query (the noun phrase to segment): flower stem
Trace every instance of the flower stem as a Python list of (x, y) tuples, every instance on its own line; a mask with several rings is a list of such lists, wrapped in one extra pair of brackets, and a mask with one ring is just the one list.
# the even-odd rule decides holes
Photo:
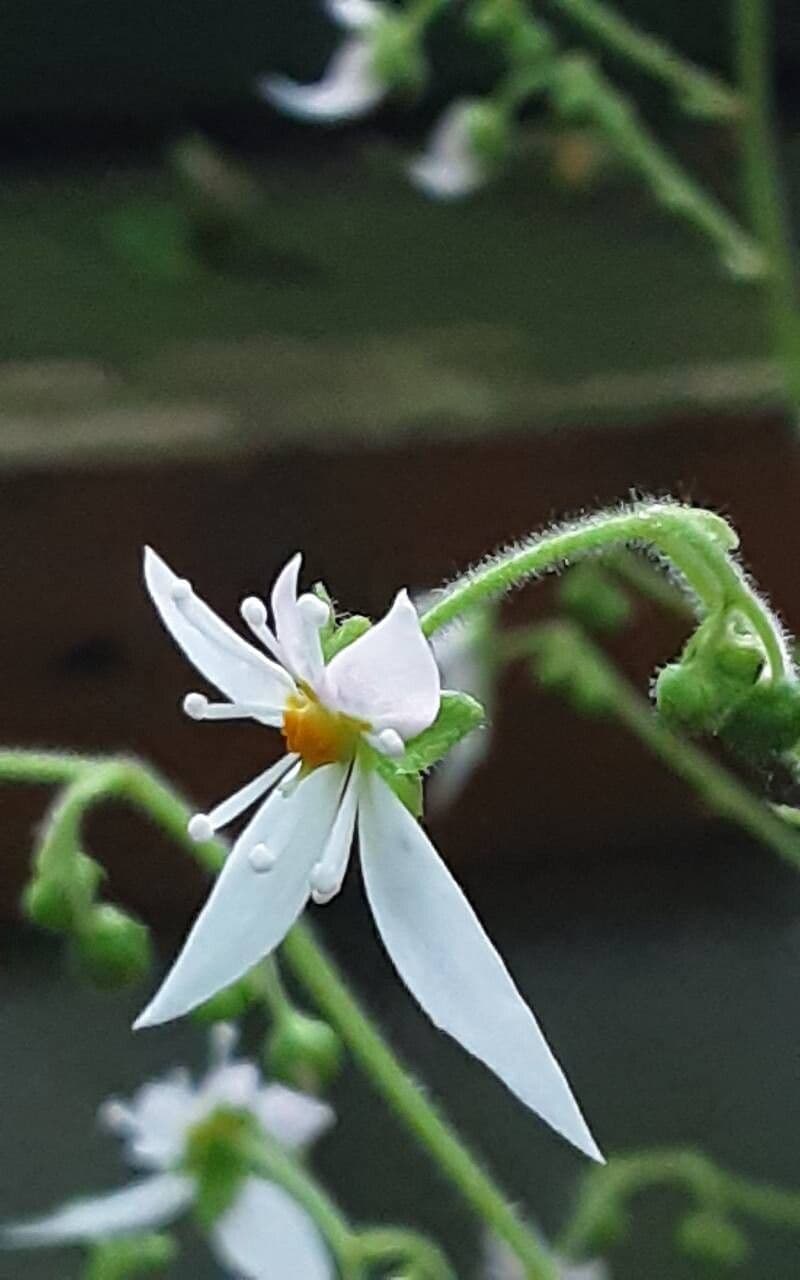
[(281, 949), (282, 956), (348, 1046), (373, 1083), (469, 1205), (525, 1266), (528, 1280), (557, 1280), (557, 1270), (546, 1250), (520, 1218), (508, 1200), (403, 1067), (374, 1024), (360, 1008), (308, 925), (298, 923), (289, 933)]
[(397, 1265), (404, 1264), (404, 1273), (418, 1280), (457, 1280), (456, 1274), (439, 1248), (426, 1238), (407, 1230), (390, 1227), (360, 1231), (358, 1239), (359, 1255), (364, 1263), (381, 1262)]
[(735, 92), (718, 77), (679, 55), (665, 41), (640, 31), (620, 13), (599, 0), (549, 0), (552, 5), (603, 43), (611, 50), (668, 86), (675, 92), (681, 106), (692, 114), (708, 118), (727, 119), (735, 118), (741, 112), (741, 103)]
[(502, 552), (456, 580), (421, 618), (422, 631), (429, 637), (470, 609), (547, 572), (613, 546), (644, 545), (656, 551), (675, 567), (696, 598), (700, 614), (721, 607), (740, 611), (764, 645), (772, 677), (792, 674), (792, 664), (779, 623), (729, 554), (737, 545), (736, 535), (724, 521), (709, 512), (672, 503), (644, 502), (623, 509), (600, 512), (528, 539)]
[(740, 87), (746, 106), (742, 128), (742, 158), (745, 186), (753, 228), (761, 241), (769, 260), (766, 284), (775, 351), (781, 363), (786, 390), (795, 410), (800, 412), (800, 315), (797, 304), (796, 279), (775, 128), (772, 83), (772, 57), (773, 39), (769, 0), (736, 0), (736, 57)]

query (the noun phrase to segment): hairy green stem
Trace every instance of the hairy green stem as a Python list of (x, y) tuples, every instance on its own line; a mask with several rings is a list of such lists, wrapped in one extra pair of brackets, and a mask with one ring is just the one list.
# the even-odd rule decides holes
[(728, 524), (709, 512), (668, 503), (645, 502), (622, 509), (597, 513), (529, 539), (496, 555), (452, 583), (421, 619), (422, 631), (429, 637), (481, 603), (505, 593), (535, 577), (611, 547), (641, 545), (654, 549), (674, 566), (696, 597), (702, 611), (712, 611), (721, 605), (741, 612), (763, 643), (773, 677), (791, 673), (791, 666), (780, 625), (728, 553), (736, 547), (736, 538)]
[(770, 263), (766, 283), (775, 351), (781, 364), (785, 387), (795, 410), (800, 414), (800, 314), (797, 301), (795, 267), (792, 250), (792, 240), (783, 187), (774, 116), (772, 56), (773, 47), (771, 5), (767, 0), (736, 0), (736, 58), (740, 88), (747, 105), (742, 130), (742, 157), (745, 187), (753, 228), (761, 241)]
[(551, 4), (614, 52), (674, 90), (681, 106), (690, 113), (708, 118), (731, 119), (740, 115), (741, 104), (737, 94), (717, 76), (696, 65), (680, 55), (661, 39), (640, 31), (620, 13), (600, 0), (549, 0)]

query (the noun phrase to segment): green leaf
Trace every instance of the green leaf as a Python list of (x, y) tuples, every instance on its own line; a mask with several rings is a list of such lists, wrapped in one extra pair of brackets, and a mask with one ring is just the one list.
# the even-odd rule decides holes
[(375, 753), (371, 753), (376, 768), (379, 773), (414, 817), (418, 819), (422, 817), (423, 809), (422, 780), (419, 773), (400, 772), (397, 768), (397, 761)]
[(371, 622), (367, 617), (360, 615), (351, 615), (343, 620), (329, 636), (322, 635), (323, 654), (326, 665), (338, 653), (352, 643), (371, 628)]
[(444, 691), (442, 695), (439, 712), (433, 724), (416, 737), (408, 741), (403, 755), (390, 761), (394, 771), (401, 774), (416, 774), (429, 768), (438, 761), (467, 734), (485, 723), (486, 715), (483, 707), (478, 700), (463, 692)]

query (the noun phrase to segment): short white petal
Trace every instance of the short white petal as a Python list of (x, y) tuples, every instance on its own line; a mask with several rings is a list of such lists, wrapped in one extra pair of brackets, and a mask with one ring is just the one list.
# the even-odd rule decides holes
[(189, 1205), (193, 1197), (193, 1182), (183, 1175), (167, 1173), (153, 1177), (100, 1196), (74, 1201), (44, 1218), (2, 1228), (0, 1243), (5, 1248), (47, 1246), (97, 1240), (136, 1232), (146, 1228), (157, 1228), (171, 1221)]
[(432, 650), (421, 630), (417, 613), (406, 591), (400, 591), (389, 611), (381, 621), (334, 657), (326, 669), (329, 698), (339, 711), (367, 722), (373, 729), (392, 728), (406, 741), (433, 724), (439, 709), (440, 697), (440, 677)]
[(289, 114), (302, 118), (331, 122), (347, 120), (369, 113), (387, 93), (385, 87), (378, 79), (373, 69), (373, 52), (371, 42), (358, 33), (343, 42), (331, 58), (322, 79), (312, 84), (301, 84), (281, 75), (265, 75), (256, 82), (259, 93), (277, 107)]
[(196, 1092), (185, 1075), (179, 1072), (175, 1077), (148, 1083), (138, 1090), (128, 1106), (131, 1121), (126, 1146), (126, 1153), (131, 1162), (146, 1167), (164, 1168), (177, 1162), (183, 1154), (187, 1132), (193, 1121), (196, 1107)]
[(181, 581), (161, 558), (150, 548), (146, 548), (144, 567), (146, 585), (163, 623), (176, 642), (199, 672), (231, 699), (248, 703), (260, 703), (272, 706), (282, 705), (295, 686), (286, 672), (243, 639), (193, 593), (190, 610), (176, 602), (175, 593)]
[(355, 30), (361, 30), (374, 26), (383, 14), (383, 6), (374, 0), (327, 0), (326, 9), (331, 19), (346, 29)]
[(233, 1206), (218, 1221), (212, 1231), (212, 1245), (221, 1263), (242, 1280), (332, 1280), (335, 1273), (330, 1255), (315, 1225), (305, 1211), (282, 1188), (261, 1179), (251, 1178), (244, 1185)]
[(602, 1159), (562, 1071), (498, 953), (483, 930), (476, 915), (418, 823), (374, 771), (364, 777), (359, 818), (360, 845), (366, 891), (382, 940), (403, 981), (435, 1024), (448, 1033), (498, 1075), (508, 1088), (572, 1143), (593, 1159)]
[(212, 1111), (222, 1106), (238, 1109), (249, 1110), (254, 1106), (259, 1094), (260, 1074), (255, 1064), (248, 1061), (229, 1061), (213, 1069), (205, 1078), (199, 1091), (198, 1102), (204, 1111)]
[(271, 592), (271, 602), (276, 637), (280, 648), (294, 676), (316, 689), (320, 686), (323, 667), (322, 651), (318, 625), (313, 625), (298, 606), (298, 578), (303, 556), (297, 552), (283, 568), (276, 579)]
[[(310, 870), (320, 856), (333, 822), (347, 771), (338, 764), (317, 768), (285, 796), (281, 788), (273, 792), (236, 842), (209, 897), (191, 931), (182, 951), (155, 997), (134, 1025), (138, 1028), (158, 1024), (180, 1016), (236, 980), (280, 943), (308, 900)], [(273, 869), (263, 876), (254, 871), (248, 857), (251, 848), (263, 842), (278, 855)]]
[(290, 1149), (307, 1146), (329, 1129), (335, 1122), (335, 1114), (328, 1104), (316, 1098), (279, 1084), (270, 1084), (260, 1090), (254, 1106), (255, 1111), (265, 1130), (283, 1146)]

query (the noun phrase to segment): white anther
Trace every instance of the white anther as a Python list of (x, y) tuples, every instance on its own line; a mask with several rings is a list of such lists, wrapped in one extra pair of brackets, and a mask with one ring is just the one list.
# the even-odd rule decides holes
[(98, 1110), (98, 1120), (101, 1125), (113, 1133), (127, 1133), (135, 1126), (132, 1110), (118, 1099), (111, 1099), (101, 1104)]
[(316, 905), (322, 906), (326, 905), (337, 895), (339, 888), (337, 887), (326, 893), (312, 888), (311, 893), (312, 899)]
[(264, 602), (257, 597), (251, 596), (246, 598), (241, 602), (240, 609), (241, 616), (248, 626), (256, 630), (266, 625), (267, 617), (267, 610)]
[(342, 868), (340, 864), (331, 862), (327, 864), (324, 860), (316, 863), (311, 872), (310, 879), (311, 892), (320, 896), (325, 902), (338, 892), (341, 882)]
[(173, 584), (171, 592), (173, 601), (177, 604), (185, 603), (193, 594), (192, 584), (186, 579), (179, 579)]
[(396, 730), (388, 728), (376, 734), (373, 740), (378, 751), (385, 756), (395, 758), (401, 756), (405, 750), (405, 745), (402, 738)]
[(190, 838), (197, 843), (205, 842), (212, 839), (216, 829), (208, 816), (201, 813), (196, 813), (188, 822), (187, 830)]
[(321, 599), (313, 594), (307, 593), (299, 597), (297, 601), (297, 607), (305, 621), (317, 630), (324, 626), (330, 615), (329, 606)]
[(198, 692), (190, 692), (185, 697), (182, 704), (183, 710), (186, 715), (194, 720), (199, 721), (205, 718), (208, 707), (208, 699), (202, 694)]
[(258, 843), (248, 852), (248, 859), (251, 869), (258, 874), (266, 873), (272, 870), (277, 861), (277, 854), (264, 843)]

